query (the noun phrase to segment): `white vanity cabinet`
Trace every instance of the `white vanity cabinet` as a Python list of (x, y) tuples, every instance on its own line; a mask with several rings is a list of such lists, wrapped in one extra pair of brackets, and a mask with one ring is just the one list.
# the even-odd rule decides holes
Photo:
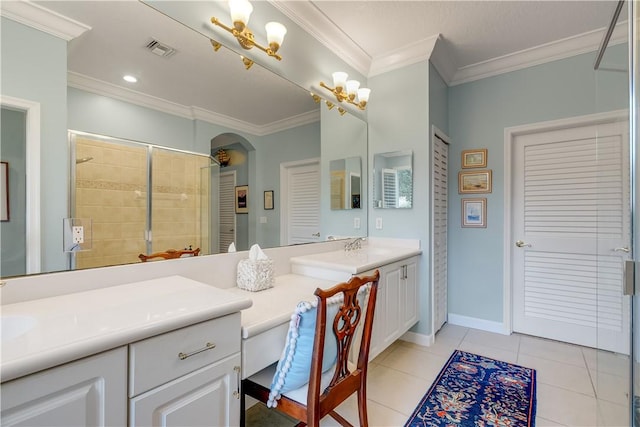
[(374, 358), (401, 336), (418, 321), (417, 311), (418, 307), (417, 270), (418, 257), (413, 257), (379, 267), (380, 275), (374, 320), (373, 332), (370, 350), (370, 359)]
[(192, 425), (233, 426), (239, 425), (240, 405), (240, 313), (208, 321), (135, 343), (130, 345), (129, 359), (130, 371), (129, 394), (130, 398), (129, 427), (154, 426), (183, 426)]
[(62, 427), (91, 425), (92, 426), (126, 426), (127, 358), (127, 347), (123, 346), (115, 349), (0, 384), (2, 412), (0, 418), (0, 426), (58, 426)]

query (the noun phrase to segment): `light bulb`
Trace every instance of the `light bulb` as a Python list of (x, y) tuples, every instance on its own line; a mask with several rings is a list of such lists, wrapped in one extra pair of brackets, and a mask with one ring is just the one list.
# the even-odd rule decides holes
[(357, 93), (360, 83), (356, 80), (348, 80), (346, 83), (346, 90), (348, 94), (348, 95), (352, 95), (354, 98)]
[(268, 22), (265, 27), (267, 33), (267, 37), (268, 43), (271, 49), (275, 52), (282, 45), (284, 37), (287, 31), (285, 26), (277, 22)]
[(361, 88), (357, 90), (358, 98), (358, 102), (364, 102), (364, 103), (368, 102), (371, 90), (372, 89), (366, 88)]
[(229, 6), (231, 18), (234, 26), (238, 31), (242, 31), (248, 24), (253, 8), (252, 4), (247, 0), (229, 0)]
[(334, 87), (338, 90), (340, 91), (345, 87), (348, 76), (348, 74), (344, 72), (334, 72), (332, 74)]

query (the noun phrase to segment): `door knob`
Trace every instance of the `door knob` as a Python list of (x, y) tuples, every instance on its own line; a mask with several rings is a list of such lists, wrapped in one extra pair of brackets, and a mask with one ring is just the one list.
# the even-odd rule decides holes
[(320, 232), (316, 232), (318, 233), (313, 233), (312, 236), (315, 237), (320, 237)]
[(525, 243), (524, 241), (520, 240), (519, 240), (515, 242), (516, 246), (520, 248), (525, 247), (530, 247), (533, 246), (529, 243)]
[(626, 247), (619, 247), (612, 250), (616, 252), (620, 252), (629, 253), (630, 251), (630, 249)]

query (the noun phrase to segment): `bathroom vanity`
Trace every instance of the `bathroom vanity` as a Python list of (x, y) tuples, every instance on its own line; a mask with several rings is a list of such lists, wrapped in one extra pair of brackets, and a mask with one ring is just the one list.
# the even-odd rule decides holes
[(88, 425), (237, 425), (239, 421), (240, 340), (240, 311), (252, 305), (250, 300), (226, 291), (179, 276), (173, 276), (136, 283), (2, 306), (2, 425), (46, 425), (51, 426)]
[[(238, 425), (240, 414), (239, 388), (241, 380), (275, 363), (280, 357), (293, 310), (299, 301), (312, 299), (316, 288), (328, 288), (357, 274), (371, 274), (376, 268), (381, 272), (370, 354), (372, 359), (417, 323), (419, 245), (367, 244), (356, 250), (344, 251), (342, 242), (328, 243), (330, 250), (291, 257), (292, 249), (286, 249), (287, 257), (276, 257), (276, 263), (282, 265), (273, 288), (255, 293), (235, 288), (234, 265), (247, 255), (242, 253), (161, 262), (151, 266), (117, 267), (124, 271), (171, 271), (211, 277), (217, 262), (215, 283), (204, 283), (179, 274), (86, 291), (33, 299), (2, 305), (1, 411), (0, 422), (3, 426), (20, 425), (117, 425), (121, 426), (180, 425)], [(79, 272), (73, 275), (76, 281), (86, 273)]]

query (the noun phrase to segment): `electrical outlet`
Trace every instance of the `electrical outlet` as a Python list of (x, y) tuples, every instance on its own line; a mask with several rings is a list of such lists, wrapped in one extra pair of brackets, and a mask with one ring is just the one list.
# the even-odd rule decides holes
[(383, 228), (383, 224), (382, 219), (381, 217), (377, 217), (375, 221), (375, 228), (377, 229), (381, 229)]
[(360, 229), (361, 223), (360, 219), (359, 217), (355, 217), (354, 220), (354, 229)]
[(267, 223), (267, 217), (263, 216), (262, 215), (259, 219), (259, 222), (263, 224), (266, 223)]
[(74, 226), (73, 225), (72, 230), (73, 243), (80, 244), (84, 243), (84, 231), (83, 226)]

